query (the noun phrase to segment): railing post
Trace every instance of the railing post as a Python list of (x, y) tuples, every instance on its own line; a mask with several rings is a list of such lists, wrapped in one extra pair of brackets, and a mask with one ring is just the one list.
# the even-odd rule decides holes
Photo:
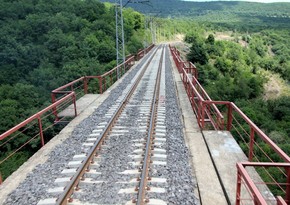
[(187, 95), (189, 95), (190, 89), (190, 85), (188, 79), (189, 78), (185, 78), (185, 82), (184, 82), (186, 90)]
[(232, 114), (233, 110), (231, 103), (227, 103), (229, 104), (226, 106), (228, 106), (228, 110), (227, 123), (227, 131), (231, 131), (232, 124), (233, 116), (232, 117), (233, 113)]
[[(103, 90), (104, 92), (107, 88), (106, 81), (106, 75), (103, 80), (104, 84), (103, 83), (104, 87), (103, 85)], [(118, 77), (117, 79), (119, 79)]]
[(43, 130), (42, 127), (41, 116), (38, 116), (38, 120), (39, 130), (41, 142), (41, 146), (43, 147), (45, 143), (44, 140)]
[(196, 82), (196, 77), (195, 79), (192, 75), (192, 83), (195, 88), (196, 86), (197, 83)]
[(87, 94), (88, 92), (88, 81), (87, 83), (88, 80), (86, 76), (84, 78), (84, 93)]
[(182, 80), (183, 82), (185, 78), (186, 80), (186, 73), (184, 72), (182, 72)]
[[(53, 113), (55, 117), (55, 121), (59, 121), (59, 119), (56, 106), (52, 108)], [(52, 104), (56, 102), (56, 98), (55, 93), (51, 93)]]
[(72, 97), (72, 99), (74, 106), (75, 118), (77, 116), (77, 112), (76, 101), (76, 97), (75, 92)]
[(236, 195), (236, 205), (240, 205), (241, 193), (241, 184), (242, 180), (241, 179), (241, 175), (239, 171), (239, 169), (237, 166), (238, 171), (237, 169), (237, 180)]
[(201, 112), (202, 108), (202, 104), (200, 99), (198, 99), (197, 106), (197, 111), (198, 115), (197, 113), (198, 123), (201, 128), (201, 119), (202, 113), (201, 115), (202, 110)]
[(196, 106), (195, 99), (195, 95), (193, 94), (195, 94), (193, 89), (191, 87), (191, 104), (194, 109), (194, 110), (198, 117), (197, 107)]
[(224, 120), (224, 118), (219, 116), (219, 118), (220, 130), (224, 130), (225, 125)]
[(204, 129), (205, 125), (205, 109), (206, 103), (205, 105), (204, 101), (201, 101), (202, 111), (202, 129)]
[(257, 198), (255, 194), (253, 194), (253, 199), (254, 197), (253, 201), (254, 199), (254, 205), (260, 205), (260, 203), (259, 203)]
[(98, 77), (99, 85), (99, 91), (101, 95), (103, 93), (102, 84), (102, 76), (98, 76), (97, 79)]
[(280, 196), (278, 196), (276, 197), (277, 203), (277, 205), (287, 205), (286, 201)]
[(3, 182), (3, 180), (1, 172), (0, 173), (0, 186)]
[(285, 200), (287, 204), (290, 204), (290, 168), (288, 168), (286, 169), (287, 173), (287, 180), (286, 191)]
[(249, 157), (248, 160), (251, 162), (253, 160), (253, 156), (254, 142), (255, 138), (254, 140), (255, 134), (254, 130), (251, 126), (250, 135), (250, 140), (249, 144), (250, 142), (249, 147), (249, 155), (248, 153)]

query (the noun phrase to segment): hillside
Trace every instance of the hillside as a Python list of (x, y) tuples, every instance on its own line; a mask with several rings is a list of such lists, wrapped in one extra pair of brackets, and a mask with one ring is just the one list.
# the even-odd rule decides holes
[[(12, 1), (0, 0), (0, 80), (0, 134), (8, 130), (33, 114), (45, 105), (49, 104), (51, 91), (56, 88), (82, 76), (89, 75), (98, 75), (114, 67), (116, 59), (115, 48), (115, 17), (113, 8), (96, 0), (54, 0), (50, 1), (32, 0), (22, 1), (18, 0)], [(143, 47), (143, 31), (141, 27), (143, 15), (128, 8), (124, 12), (126, 34), (125, 38), (126, 44), (126, 53), (132, 53)], [(4, 178), (38, 149), (39, 138), (20, 151), (5, 165), (1, 164), (0, 170)], [(20, 138), (16, 138), (8, 143), (1, 141), (0, 161), (11, 153), (30, 137), (29, 133)], [(53, 131), (46, 135), (47, 140), (54, 136)]]
[[(247, 24), (248, 27), (250, 24), (254, 26), (263, 24), (263, 27), (285, 27), (290, 28), (290, 3), (275, 3), (267, 4), (250, 2), (228, 1), (202, 2), (191, 2), (176, 0), (160, 0), (156, 1), (152, 0), (148, 3), (144, 4), (130, 3), (126, 5), (131, 7), (142, 13), (160, 17), (169, 17), (173, 18), (180, 17), (184, 17), (191, 18), (198, 21), (203, 21), (221, 24), (224, 25), (230, 25), (234, 23)], [(110, 3), (115, 1), (113, 0), (109, 0)], [(124, 5), (128, 1), (123, 1)], [(108, 0), (101, 0), (104, 1), (108, 1)]]
[[(115, 50), (115, 22), (114, 9), (107, 6), (97, 0), (87, 0), (83, 1), (73, 0), (59, 1), (61, 0), (47, 1), (32, 0), (26, 1), (10, 1), (0, 0), (0, 24), (1, 28), (0, 33), (0, 68), (1, 72), (0, 79), (0, 113), (1, 119), (7, 119), (0, 122), (0, 134), (29, 116), (38, 108), (42, 106), (45, 101), (49, 100), (50, 91), (70, 81), (85, 75), (97, 75), (106, 71), (114, 66), (116, 57)], [(124, 12), (126, 34), (125, 39), (127, 43), (127, 48), (126, 53), (136, 52), (139, 48), (143, 47), (141, 38), (143, 31), (140, 30), (141, 27), (142, 15), (127, 8)]]

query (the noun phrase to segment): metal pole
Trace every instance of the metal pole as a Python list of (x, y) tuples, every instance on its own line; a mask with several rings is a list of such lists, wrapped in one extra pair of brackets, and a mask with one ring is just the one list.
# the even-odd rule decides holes
[(84, 77), (84, 94), (87, 94), (88, 92), (88, 82), (86, 81), (88, 81), (87, 77)]
[(288, 168), (286, 169), (287, 173), (287, 178), (286, 193), (285, 200), (288, 205), (290, 204), (290, 168)]
[[(57, 107), (56, 106), (52, 108), (53, 113), (55, 117), (55, 120), (56, 122), (60, 120), (59, 119), (57, 111)], [(55, 97), (56, 94), (55, 93), (51, 93), (52, 103), (53, 105), (56, 101), (56, 95)]]
[(102, 94), (103, 93), (102, 82), (102, 78), (103, 80), (102, 76), (100, 76), (98, 77), (99, 87), (99, 93)]
[(76, 96), (75, 93), (72, 97), (72, 99), (74, 106), (75, 118), (77, 116), (77, 112), (76, 101)]
[(250, 139), (249, 152), (249, 156), (248, 160), (251, 162), (253, 160), (253, 156), (254, 142), (255, 133), (253, 128), (251, 126), (250, 135)]
[(39, 115), (38, 120), (39, 130), (41, 142), (41, 146), (43, 147), (45, 143), (44, 140), (43, 132), (41, 120), (41, 118)]
[[(122, 9), (123, 7), (122, 0), (115, 0), (115, 11), (116, 29), (116, 60), (117, 66), (125, 62), (125, 52), (124, 37), (124, 33), (123, 18)], [(117, 67), (117, 79), (121, 78), (120, 77), (120, 67)]]
[(231, 131), (233, 117), (232, 114), (233, 109), (230, 103), (226, 106), (228, 106), (228, 112), (227, 127), (227, 131)]
[(239, 169), (237, 166), (238, 171), (237, 172), (237, 181), (236, 196), (236, 205), (240, 205), (241, 193), (241, 175), (239, 171)]

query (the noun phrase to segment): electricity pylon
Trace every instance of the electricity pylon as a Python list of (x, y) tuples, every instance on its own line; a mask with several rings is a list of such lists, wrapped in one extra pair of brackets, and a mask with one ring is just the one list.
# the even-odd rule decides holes
[[(115, 11), (116, 29), (116, 56), (117, 66), (125, 62), (125, 51), (124, 32), (124, 23), (123, 19), (122, 8), (126, 6), (129, 3), (144, 3), (151, 2), (148, 0), (128, 0), (124, 6), (123, 5), (123, 1), (121, 0), (115, 0)], [(120, 69), (118, 66), (117, 71), (117, 79), (121, 78), (120, 77)]]
[[(116, 29), (116, 55), (117, 67), (124, 62), (125, 62), (125, 53), (124, 34), (123, 18), (122, 9), (122, 0), (115, 0), (115, 11)], [(118, 67), (117, 70), (117, 79), (121, 78), (120, 77), (120, 68)]]

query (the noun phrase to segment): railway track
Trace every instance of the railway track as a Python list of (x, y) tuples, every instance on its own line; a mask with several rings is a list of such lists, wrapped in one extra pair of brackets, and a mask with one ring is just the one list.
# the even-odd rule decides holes
[(165, 45), (154, 48), (142, 61), (116, 88), (112, 90), (110, 95), (89, 118), (80, 123), (71, 136), (53, 151), (45, 164), (37, 166), (27, 178), (8, 198), (4, 204), (8, 205), (35, 204), (41, 205), (64, 204), (76, 205), (81, 204), (91, 205), (110, 204), (146, 204), (150, 205), (181, 204), (200, 204), (195, 194), (196, 186), (195, 181), (188, 158), (189, 154), (185, 145), (182, 132), (183, 127), (181, 122), (171, 70), (171, 64), (169, 58), (169, 50)]
[[(165, 104), (164, 100), (159, 101), (160, 97), (164, 99), (165, 79), (164, 72), (164, 47), (160, 46), (154, 52), (144, 67), (137, 76), (132, 84), (128, 86), (124, 93), (111, 108), (106, 115), (110, 119), (108, 123), (104, 122), (97, 125), (83, 145), (87, 153), (81, 153), (74, 156), (72, 161), (67, 164), (68, 169), (62, 171), (63, 177), (56, 179), (54, 188), (49, 189), (49, 193), (61, 194), (56, 198), (42, 200), (37, 204), (81, 204), (86, 202), (85, 196), (92, 191), (102, 193), (105, 189), (107, 193), (115, 194), (102, 201), (99, 196), (94, 200), (87, 202), (97, 204), (112, 203), (112, 198), (114, 204), (167, 204), (163, 201), (158, 199), (150, 199), (150, 192), (160, 194), (165, 192), (165, 188), (154, 187), (154, 183), (166, 183), (166, 179), (162, 178), (152, 178), (151, 175), (152, 168), (151, 164), (154, 164), (156, 169), (159, 166), (166, 166), (166, 149), (159, 148), (165, 141)], [(114, 167), (108, 166), (107, 163), (113, 163), (114, 157), (118, 163)], [(121, 182), (116, 176), (120, 176), (124, 178)], [(118, 144), (122, 148), (115, 148)], [(163, 85), (161, 87), (161, 77)]]

